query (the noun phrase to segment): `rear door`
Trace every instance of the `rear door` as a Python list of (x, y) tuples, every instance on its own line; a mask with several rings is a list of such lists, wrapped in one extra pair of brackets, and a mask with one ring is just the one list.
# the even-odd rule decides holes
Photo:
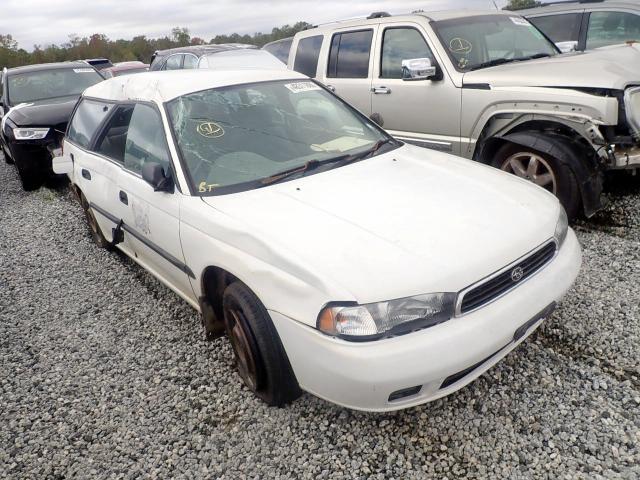
[(70, 122), (64, 145), (64, 156), (69, 158), (73, 163), (73, 169), (72, 180), (80, 189), (90, 206), (103, 234), (107, 240), (112, 241), (112, 229), (116, 226), (111, 216), (119, 217), (119, 212), (116, 205), (111, 201), (111, 196), (115, 189), (115, 183), (119, 174), (120, 167), (112, 162), (93, 151), (102, 127), (108, 120), (116, 107), (115, 103), (83, 98), (78, 105)]
[(318, 74), (318, 79), (367, 116), (371, 116), (371, 93), (373, 62), (372, 50), (378, 29), (378, 25), (368, 25), (362, 28), (336, 31), (331, 35), (326, 62), (326, 68)]

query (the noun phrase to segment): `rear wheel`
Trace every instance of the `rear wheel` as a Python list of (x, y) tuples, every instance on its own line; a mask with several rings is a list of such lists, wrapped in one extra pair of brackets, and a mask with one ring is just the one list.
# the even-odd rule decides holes
[(85, 197), (81, 192), (80, 195), (80, 202), (85, 215), (92, 239), (97, 246), (101, 248), (109, 248), (111, 244), (104, 236), (101, 231), (100, 227), (96, 220), (95, 215), (91, 209), (88, 202)]
[(251, 290), (242, 283), (237, 281), (226, 287), (223, 297), (223, 307), (226, 332), (233, 349), (238, 372), (245, 385), (259, 397), (271, 406), (281, 406), (291, 402), (300, 396), (301, 392), (277, 332), (264, 306)]
[[(579, 213), (581, 202), (580, 190), (574, 173), (567, 165), (551, 155), (537, 151), (532, 148), (511, 143), (507, 143), (498, 149), (491, 163), (495, 167), (532, 182), (556, 196), (564, 207), (570, 219), (575, 219)], [(567, 149), (558, 139), (548, 139), (557, 146), (559, 151)]]

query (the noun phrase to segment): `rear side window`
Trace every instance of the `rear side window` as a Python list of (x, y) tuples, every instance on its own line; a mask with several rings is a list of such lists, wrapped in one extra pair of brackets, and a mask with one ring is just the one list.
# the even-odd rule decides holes
[(77, 108), (68, 128), (67, 137), (69, 140), (82, 147), (87, 149), (102, 122), (113, 108), (113, 104), (100, 102), (93, 100), (83, 99)]
[(181, 69), (182, 60), (183, 56), (182, 54), (175, 54), (168, 57), (164, 67), (164, 70), (176, 70)]
[(294, 70), (310, 77), (315, 77), (316, 73), (320, 50), (324, 36), (320, 35), (301, 39), (298, 44), (295, 57)]
[(587, 35), (586, 48), (591, 49), (611, 45), (618, 44), (633, 40), (640, 41), (640, 16), (630, 13), (608, 11), (604, 12), (592, 12), (590, 15)]
[(368, 76), (371, 45), (373, 34), (373, 30), (362, 30), (364, 31), (338, 33), (333, 36), (330, 50), (327, 76), (331, 78), (367, 78)]
[(562, 14), (528, 18), (528, 20), (546, 35), (554, 42), (579, 41), (580, 26), (582, 15), (581, 13), (569, 13), (567, 14)]
[(398, 79), (402, 79), (402, 61), (411, 59), (422, 58), (429, 58), (434, 65), (435, 63), (432, 53), (422, 35), (415, 28), (389, 28), (384, 31), (381, 61), (380, 78)]
[(183, 69), (196, 69), (198, 66), (198, 59), (195, 55), (189, 54), (184, 55)]

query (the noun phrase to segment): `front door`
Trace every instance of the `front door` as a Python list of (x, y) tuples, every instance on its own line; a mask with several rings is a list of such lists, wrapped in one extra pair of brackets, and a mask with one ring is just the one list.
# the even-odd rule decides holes
[(430, 58), (432, 65), (442, 65), (429, 46), (420, 25), (408, 23), (383, 24), (378, 36), (373, 73), (371, 109), (373, 115), (377, 114), (381, 117), (384, 128), (399, 139), (422, 146), (460, 155), (460, 121), (461, 99), (460, 89), (455, 87), (445, 71), (439, 66), (440, 79), (412, 81), (402, 80), (402, 61), (419, 58)]

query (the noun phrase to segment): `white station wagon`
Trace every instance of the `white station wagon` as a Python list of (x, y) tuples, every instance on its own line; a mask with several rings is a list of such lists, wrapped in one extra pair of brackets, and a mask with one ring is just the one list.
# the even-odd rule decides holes
[(303, 390), (349, 408), (377, 411), (394, 410), (433, 400), (460, 389), (487, 370), (523, 341), (547, 316), (576, 279), (581, 263), (581, 249), (557, 199), (544, 189), (499, 170), (450, 155), (402, 144), (323, 87), (294, 71), (236, 71), (154, 72), (112, 79), (89, 88), (79, 102), (69, 126), (62, 156), (54, 160), (56, 172), (68, 174), (83, 206), (95, 241), (102, 247), (116, 246), (201, 312), (208, 336), (229, 335), (239, 373), (246, 386), (270, 405), (283, 405), (297, 398)]

